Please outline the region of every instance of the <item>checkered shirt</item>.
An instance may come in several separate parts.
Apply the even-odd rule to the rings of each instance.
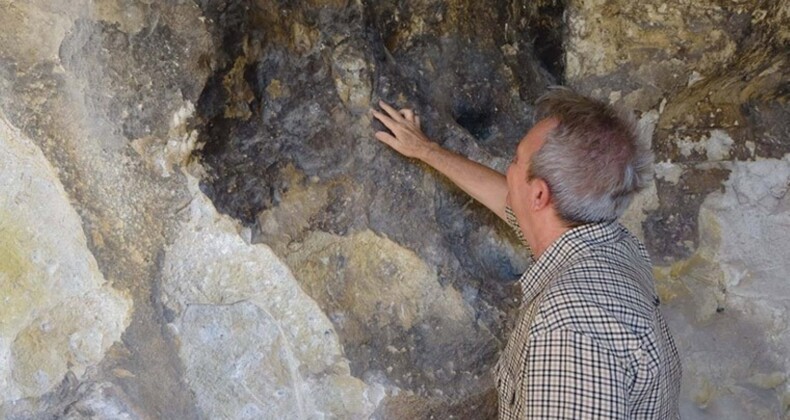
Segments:
[[[681,369],[677,349],[659,309],[649,257],[642,243],[617,222],[582,225],[572,229],[556,240],[519,280],[523,293],[522,307],[514,329],[494,371],[497,384],[500,419],[677,419]],[[508,221],[524,241],[511,210],[507,209]]]

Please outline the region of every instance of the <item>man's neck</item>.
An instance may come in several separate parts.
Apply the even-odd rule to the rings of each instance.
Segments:
[[[539,259],[544,253],[554,242],[571,229],[563,224],[555,224],[557,225],[545,226],[536,231],[535,240],[535,244],[530,244],[535,260]]]
[[[551,209],[548,208],[543,211],[538,213],[533,213],[531,218],[527,213],[515,213],[515,217],[530,248],[534,259],[538,260],[549,247],[564,234],[572,229]]]

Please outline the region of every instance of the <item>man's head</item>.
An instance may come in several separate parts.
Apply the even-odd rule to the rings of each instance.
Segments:
[[[639,139],[634,118],[604,103],[577,94],[567,88],[554,88],[537,101],[536,118],[538,122],[522,141],[518,148],[514,164],[507,170],[511,207],[522,207],[522,217],[530,216],[523,209],[540,209],[541,191],[545,190],[542,200],[567,227],[586,223],[616,220],[626,209],[632,197],[646,185],[652,174],[652,154],[647,144]],[[519,183],[518,176],[525,177],[526,183]],[[525,159],[529,162],[518,162]]]

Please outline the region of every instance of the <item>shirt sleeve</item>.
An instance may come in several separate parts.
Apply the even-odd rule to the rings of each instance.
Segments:
[[[528,419],[624,419],[628,417],[627,399],[628,375],[617,358],[610,351],[586,336],[569,330],[561,330],[532,336],[528,345],[527,359],[522,374],[523,381],[516,391],[522,395],[513,395],[521,403]]]
[[[529,247],[528,243],[527,243],[525,238],[511,207],[506,205],[505,210],[506,222],[516,234],[518,239],[523,246]]]

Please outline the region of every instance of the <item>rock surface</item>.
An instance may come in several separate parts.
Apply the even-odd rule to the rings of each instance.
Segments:
[[[172,245],[167,248],[162,270],[162,290],[168,329],[179,343],[179,355],[184,365],[185,382],[194,394],[201,412],[209,418],[368,418],[383,395],[383,387],[369,386],[350,374],[349,362],[344,355],[334,328],[317,304],[299,286],[289,269],[265,244],[251,245],[243,241],[233,222],[218,214],[206,197],[197,191],[189,210],[191,216]]]
[[[13,126],[30,138],[56,172],[87,239],[87,245],[102,274],[115,289],[129,295],[134,302],[128,325],[117,344],[112,346],[95,370],[89,371],[81,384],[54,377],[59,386],[40,398],[21,400],[3,406],[4,417],[29,418],[32,412],[64,417],[85,398],[95,398],[89,391],[102,384],[136,417],[195,418],[196,407],[183,383],[175,345],[163,335],[161,305],[158,301],[157,259],[177,226],[178,211],[189,197],[182,178],[177,175],[164,178],[161,164],[168,150],[181,150],[190,143],[183,115],[194,104],[210,70],[200,61],[212,44],[197,6],[183,1],[156,5],[149,2],[92,2],[79,0],[62,3],[1,1],[4,41],[0,47],[0,111]],[[52,222],[41,228],[57,230],[60,225]]]
[[[477,363],[496,352],[496,339],[475,320],[474,308],[457,289],[440,285],[436,273],[412,252],[385,238],[380,238],[368,230],[345,237],[315,231],[302,242],[294,245],[295,250],[286,259],[306,291],[334,323],[342,338],[346,353],[352,361],[352,373],[375,383],[383,379],[385,384],[441,396],[458,397],[478,386],[477,379],[487,372]]]
[[[38,397],[52,389],[69,371],[80,379],[87,369],[100,363],[110,345],[119,340],[121,334],[128,325],[131,300],[108,285],[88,248],[79,217],[72,207],[56,174],[39,149],[4,119],[0,117],[0,136],[3,146],[0,151],[0,277],[3,302],[0,309],[0,403],[5,404],[22,398]]]
[[[786,329],[790,300],[786,295],[786,275],[790,270],[786,249],[774,244],[790,241],[790,230],[781,228],[790,225],[790,160],[789,156],[783,159],[732,163],[725,191],[710,194],[701,206],[699,218],[700,230],[700,245],[690,258],[656,270],[661,297],[668,306],[669,319],[677,332],[685,369],[684,388],[690,393],[682,408],[684,416],[699,417],[701,408],[707,418],[771,418],[785,411],[790,394],[787,389],[787,375],[790,358],[786,350],[790,344]]]
[[[654,259],[657,284],[684,361],[682,418],[784,418],[790,413],[788,260],[790,213],[790,113],[787,89],[790,9],[781,1],[577,1],[412,1],[130,0],[0,1],[0,292],[0,418],[493,418],[497,403],[488,372],[505,340],[518,303],[512,284],[528,263],[508,228],[432,170],[399,156],[371,138],[377,128],[366,110],[380,99],[418,110],[427,133],[442,145],[502,171],[531,120],[533,101],[552,83],[563,82],[596,97],[635,109],[657,155],[655,182],[634,203],[622,221],[644,239]]]

